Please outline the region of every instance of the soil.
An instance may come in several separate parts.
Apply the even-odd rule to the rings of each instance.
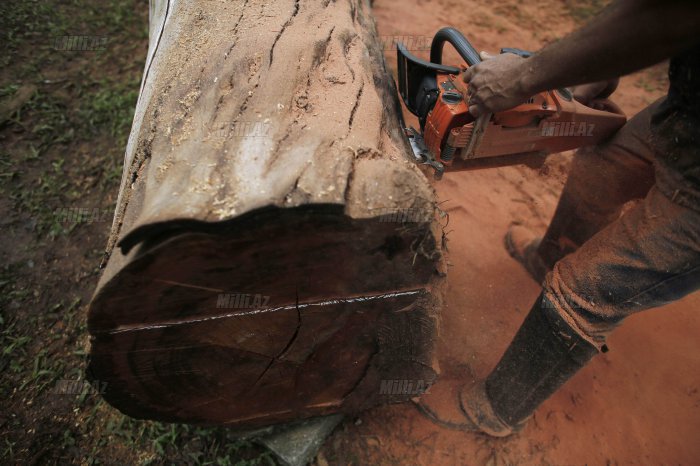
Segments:
[[[700,328],[700,294],[696,293],[673,304],[631,317],[609,339],[610,352],[597,357],[540,407],[523,431],[503,440],[449,429],[432,423],[410,403],[379,407],[343,424],[328,441],[317,459],[319,464],[411,464],[429,465],[572,464],[693,464],[700,461],[700,342],[696,337]],[[443,377],[468,380],[471,375],[485,376],[496,363],[541,290],[518,263],[510,258],[503,246],[503,237],[511,222],[519,222],[544,232],[555,207],[572,156],[571,152],[550,157],[541,170],[514,167],[448,174],[435,185],[443,209],[448,213],[449,285],[437,354]],[[387,44],[393,38],[430,37],[443,25],[460,29],[479,50],[497,52],[502,46],[534,50],[574,29],[595,6],[581,2],[531,1],[498,2],[436,0],[407,4],[398,0],[376,0],[373,5],[379,31]],[[630,116],[663,95],[667,86],[665,63],[623,78],[613,99]],[[385,52],[388,66],[395,71],[395,49],[387,45]],[[413,53],[427,59],[427,50],[417,50]]]

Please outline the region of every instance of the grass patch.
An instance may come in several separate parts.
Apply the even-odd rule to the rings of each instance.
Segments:
[[[105,81],[100,82],[97,90],[86,95],[79,111],[81,126],[91,135],[96,135],[106,130],[110,136],[126,145],[126,140],[133,118],[135,106],[137,101],[140,80],[123,83],[119,82],[112,83]]]
[[[275,464],[271,454],[244,440],[237,439],[229,430],[133,420],[119,413],[94,394],[57,395],[53,388],[58,380],[83,380],[88,346],[85,304],[94,288],[98,274],[95,259],[104,245],[110,224],[91,225],[62,221],[56,210],[81,207],[109,209],[116,200],[124,151],[138,94],[147,41],[147,2],[136,0],[31,0],[0,2],[0,35],[4,43],[0,74],[0,100],[7,102],[23,90],[31,89],[1,125],[0,190],[8,211],[4,219],[7,238],[3,251],[9,258],[0,269],[0,369],[4,373],[0,388],[1,435],[0,462],[4,464],[211,464],[246,466]],[[54,37],[66,35],[91,35],[109,38],[105,49],[91,52],[59,51],[52,47]]]

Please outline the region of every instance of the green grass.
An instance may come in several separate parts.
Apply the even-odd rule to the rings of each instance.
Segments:
[[[79,113],[81,126],[87,130],[93,136],[107,130],[111,136],[125,143],[132,121],[135,107],[138,96],[139,80],[123,83],[119,82],[111,83],[105,80],[99,83],[98,89],[85,95]]]
[[[55,210],[67,207],[99,207],[83,205],[79,202],[84,193],[66,174],[68,164],[84,164],[83,160],[70,160],[72,154],[64,149],[76,143],[86,143],[99,139],[115,141],[109,153],[92,153],[100,168],[99,185],[102,191],[116,188],[121,174],[121,159],[114,156],[116,152],[120,154],[125,146],[138,94],[139,80],[124,82],[103,80],[78,90],[79,100],[73,105],[67,97],[58,97],[49,92],[39,91],[17,113],[12,122],[27,133],[22,150],[15,157],[25,163],[24,167],[37,169],[25,172],[13,170],[9,153],[0,153],[0,164],[3,169],[1,177],[16,184],[9,189],[3,188],[7,196],[14,201],[16,210],[36,219],[38,234],[49,232],[50,237],[71,233],[78,225],[61,223],[56,217]],[[9,95],[19,86],[11,85],[2,90]],[[72,176],[82,176],[79,172]]]
[[[52,33],[58,36],[69,23],[63,18],[55,16],[54,9],[50,2],[36,1],[21,1],[9,0],[0,3],[0,33],[5,51],[2,61],[3,66],[10,64],[12,56],[19,46],[34,39],[41,34]]]
[[[32,95],[0,128],[3,143],[0,152],[0,193],[11,208],[5,217],[13,258],[0,265],[0,386],[0,410],[9,417],[0,427],[0,464],[28,463],[40,449],[46,452],[40,463],[73,464],[208,464],[246,466],[276,464],[271,455],[247,441],[235,438],[229,430],[135,420],[122,415],[93,393],[58,395],[53,391],[58,380],[83,380],[88,348],[86,321],[87,301],[96,284],[98,259],[110,224],[66,223],[56,215],[57,209],[82,207],[112,209],[120,181],[124,151],[133,116],[145,57],[147,3],[140,0],[11,0],[0,3],[0,32],[4,49],[0,58],[0,100],[9,100],[24,86],[32,86]],[[109,37],[106,49],[89,53],[53,51],[52,38],[63,35],[96,35]],[[75,257],[75,250],[83,250],[83,256]]]

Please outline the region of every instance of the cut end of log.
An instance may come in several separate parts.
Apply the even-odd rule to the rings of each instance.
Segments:
[[[129,416],[167,421],[252,427],[334,412],[353,413],[378,403],[408,400],[428,387],[436,375],[430,358],[437,328],[437,295],[430,287],[438,283],[441,258],[431,218],[417,218],[409,211],[391,211],[369,219],[353,219],[346,215],[342,205],[315,204],[293,208],[266,208],[220,223],[192,222],[163,230],[160,238],[136,245],[129,262],[101,287],[93,300],[89,321],[92,343],[89,375],[106,387],[105,399]]]

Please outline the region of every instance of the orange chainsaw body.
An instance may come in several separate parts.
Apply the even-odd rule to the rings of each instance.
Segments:
[[[464,98],[467,94],[468,88],[459,75],[447,74],[437,74],[439,94],[434,107],[428,115],[423,132],[425,144],[434,157],[445,165],[447,172],[451,169],[469,168],[468,161],[472,159],[513,155],[535,154],[543,155],[595,144],[609,137],[625,124],[626,118],[623,112],[610,101],[600,101],[607,110],[597,110],[575,101],[568,90],[558,90],[541,92],[519,106],[493,114],[479,142],[470,154],[465,152],[473,133],[475,121],[469,112]]]
[[[546,154],[564,151],[598,143],[610,137],[626,123],[626,116],[615,104],[606,99],[596,100],[593,108],[576,101],[567,88],[541,92],[531,97],[527,102],[507,110],[474,118],[469,112],[465,101],[468,96],[468,85],[463,82],[462,75],[468,66],[475,66],[482,62],[478,52],[460,32],[448,26],[438,31],[432,41],[429,62],[415,57],[401,43],[397,44],[397,63],[399,92],[407,109],[419,118],[420,130],[404,128],[417,162],[432,166],[438,178],[446,171],[510,165],[521,163],[530,165],[541,164]],[[466,63],[455,67],[442,64],[442,51],[444,43],[450,43]],[[501,49],[501,53],[515,53],[527,59],[532,52],[509,48]]]

